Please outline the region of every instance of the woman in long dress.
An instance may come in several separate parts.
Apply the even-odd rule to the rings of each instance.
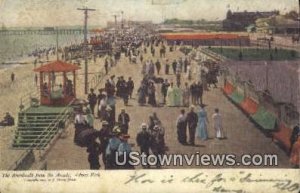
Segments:
[[[203,105],[202,105],[198,115],[199,120],[198,123],[197,129],[196,136],[202,140],[207,140],[208,136],[207,127],[208,123],[207,112],[205,110]]]
[[[165,74],[168,75],[169,73],[170,64],[169,64],[167,59],[165,66]]]
[[[150,82],[150,84],[148,88],[148,104],[153,105],[151,106],[156,106],[156,102],[155,91],[155,87],[153,82]]]
[[[100,119],[101,120],[102,120],[106,113],[107,101],[107,95],[108,94],[104,93],[103,92],[104,96],[101,100],[99,104],[98,111],[98,116]]]
[[[93,114],[92,114],[90,109],[88,107],[86,110],[85,120],[86,119],[87,124],[90,128],[94,128],[94,118]]]
[[[191,80],[192,78],[192,70],[190,65],[188,65],[187,68],[186,76],[188,80]]]
[[[142,75],[146,75],[147,66],[145,61],[142,65],[142,72],[141,70]]]
[[[167,97],[166,102],[167,106],[175,106],[174,95],[174,85],[172,81],[170,85],[168,88],[167,93]]]
[[[183,97],[182,95],[183,103],[182,101],[183,106],[188,107],[190,104],[190,97],[191,93],[189,88],[188,83],[185,83],[185,88],[184,88],[182,93]]]
[[[224,135],[222,123],[222,117],[220,113],[219,114],[219,109],[217,108],[216,107],[215,112],[212,116],[213,124],[213,126],[215,130],[215,136],[217,139],[221,139],[224,138]]]
[[[139,105],[144,105],[146,102],[146,87],[142,81],[140,88],[138,90],[138,101]]]
[[[174,95],[174,106],[182,106],[182,89],[178,87],[175,85],[173,89]]]

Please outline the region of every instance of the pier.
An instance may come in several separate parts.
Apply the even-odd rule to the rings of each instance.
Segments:
[[[36,29],[28,29],[26,30],[0,30],[0,35],[3,36],[22,35],[53,35],[58,33],[60,35],[80,34],[83,34],[84,30],[82,29],[62,29],[54,30]]]

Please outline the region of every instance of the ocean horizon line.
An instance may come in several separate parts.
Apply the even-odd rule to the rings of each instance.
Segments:
[[[7,26],[9,27],[5,26],[2,26],[2,30],[0,27],[0,31],[3,30],[44,30],[46,28],[52,28],[57,29],[55,28],[62,29],[82,29],[83,27],[83,25],[78,25],[62,26],[48,26],[44,25],[46,26]],[[96,25],[91,25],[87,27],[89,28],[87,29],[100,28],[105,28],[107,27]]]

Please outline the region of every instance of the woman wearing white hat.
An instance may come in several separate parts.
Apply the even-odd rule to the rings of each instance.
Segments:
[[[107,97],[106,93],[103,92],[103,97],[100,102],[99,104],[98,111],[98,115],[101,120],[102,120],[104,115],[106,111],[107,103]]]
[[[106,158],[105,169],[117,169],[118,167],[116,164],[116,151],[117,151],[119,146],[121,143],[120,137],[121,131],[119,127],[117,126],[115,126],[112,131],[113,137],[109,139],[108,145],[107,145],[105,153]]]

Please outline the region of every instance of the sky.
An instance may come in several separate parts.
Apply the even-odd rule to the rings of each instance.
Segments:
[[[191,19],[221,20],[225,18],[228,9],[235,11],[265,11],[278,10],[282,13],[292,10],[298,11],[298,0],[0,0],[0,25],[3,24],[8,27],[29,27],[62,26],[83,25],[83,12],[76,9],[86,6],[97,10],[90,13],[89,20],[89,25],[98,26],[105,26],[107,21],[112,21],[114,13],[119,15],[118,20],[121,20],[121,11],[124,11],[124,19],[137,20],[151,20],[156,23],[160,22],[164,19],[168,18]],[[159,5],[159,3],[164,4],[166,5]]]

